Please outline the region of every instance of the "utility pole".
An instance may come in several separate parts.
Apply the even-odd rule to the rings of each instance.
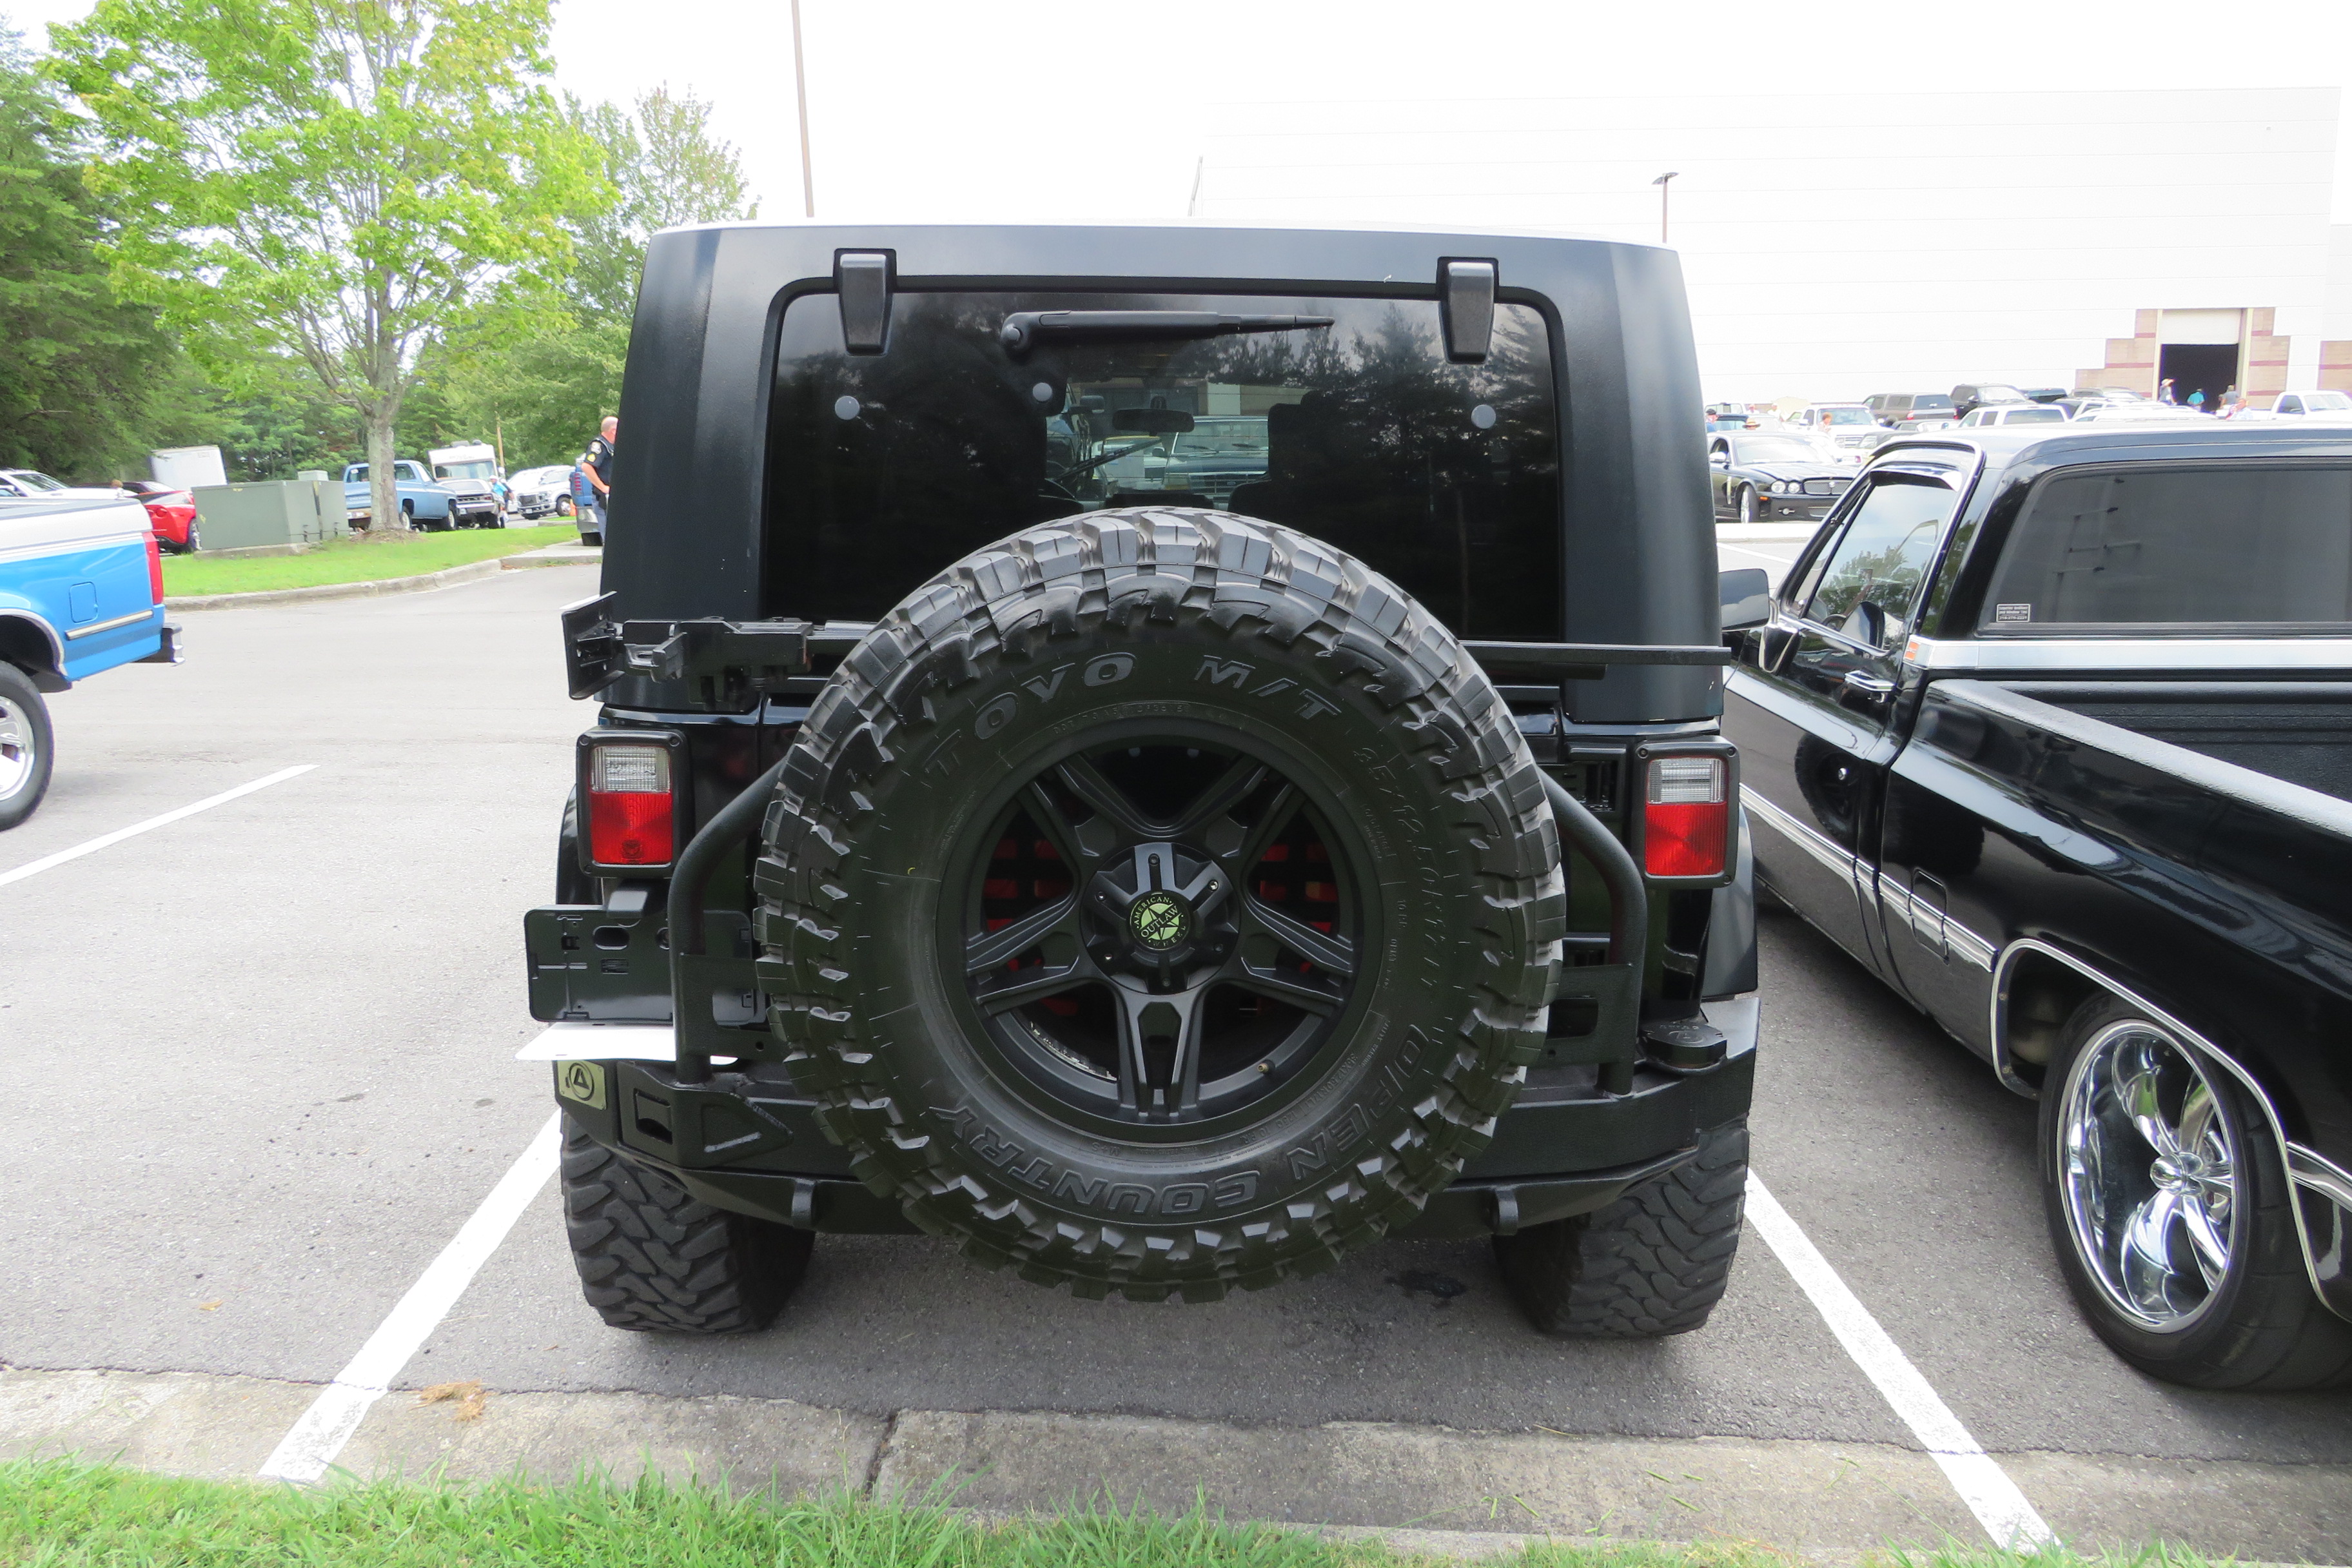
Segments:
[[[813,218],[814,215],[807,100],[803,54],[800,0],[792,0],[791,10],[794,68],[804,202],[804,216]]]
[[[1661,193],[1661,245],[1668,244],[1668,215],[1669,182],[1678,176],[1679,172],[1666,172],[1656,178],[1651,183],[1659,188]]]

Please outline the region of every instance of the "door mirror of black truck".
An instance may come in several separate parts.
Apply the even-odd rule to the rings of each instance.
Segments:
[[[1768,574],[1763,569],[1748,568],[1726,571],[1719,573],[1719,599],[1721,609],[1721,630],[1727,633],[1763,626],[1770,618],[1770,593]]]

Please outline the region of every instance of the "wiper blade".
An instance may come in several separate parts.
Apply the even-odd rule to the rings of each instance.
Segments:
[[[1080,477],[1097,468],[1157,445],[1156,437],[1146,437],[1133,445],[1112,451],[1108,451],[1092,458],[1079,462],[1064,468],[1053,476],[1057,481]]]
[[[1044,338],[1085,341],[1183,340],[1327,328],[1334,325],[1334,318],[1297,315],[1241,315],[1175,310],[1060,310],[1014,313],[1005,319],[999,335],[1008,351],[1018,357]]]

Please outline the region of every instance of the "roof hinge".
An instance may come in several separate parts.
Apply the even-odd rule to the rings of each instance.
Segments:
[[[1451,259],[1441,261],[1439,286],[1442,320],[1448,360],[1458,363],[1481,363],[1488,357],[1493,328],[1497,267],[1494,260]]]
[[[845,346],[851,355],[877,355],[884,352],[890,320],[893,256],[888,252],[844,251],[836,253],[835,280]]]

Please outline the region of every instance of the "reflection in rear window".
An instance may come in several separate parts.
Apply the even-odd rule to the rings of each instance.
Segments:
[[[2248,467],[2223,468],[2156,468],[2063,475],[2043,481],[2017,525],[1989,592],[1982,617],[1984,630],[2011,633],[2077,628],[2150,627],[2188,630],[2214,626],[2341,626],[2352,622],[2352,468]]]
[[[835,297],[817,293],[793,301],[782,323],[769,433],[765,595],[771,614],[850,620],[875,618],[959,557],[1038,521],[1099,509],[1155,505],[1225,510],[1289,525],[1359,555],[1465,635],[1545,641],[1561,635],[1560,465],[1549,329],[1534,308],[1497,303],[1491,355],[1479,365],[1448,362],[1435,301],[1148,294],[907,293],[896,297],[886,353],[848,356]],[[1331,318],[1329,326],[1202,339],[1039,339],[1022,355],[1007,350],[1001,331],[1010,313],[1055,310],[1179,310]]]

